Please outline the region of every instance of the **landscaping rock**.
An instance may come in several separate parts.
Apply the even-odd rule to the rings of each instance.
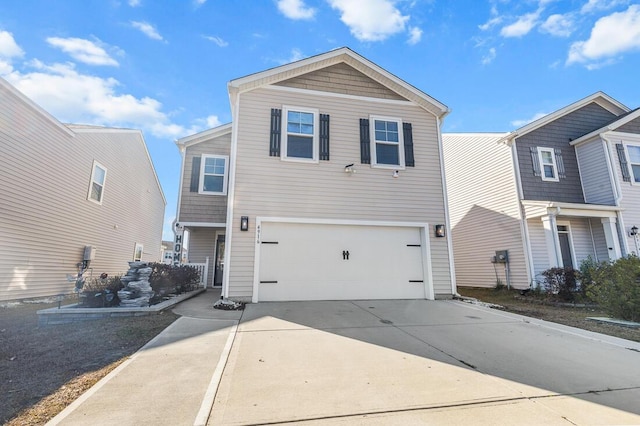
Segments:
[[[151,287],[149,280],[152,271],[147,262],[135,261],[137,262],[129,262],[130,268],[125,276],[120,280],[125,284],[125,288],[117,292],[121,307],[142,307],[149,306],[150,299],[154,296],[154,292]]]

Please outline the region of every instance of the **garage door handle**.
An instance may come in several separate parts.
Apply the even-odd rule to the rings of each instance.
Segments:
[[[407,244],[407,247],[421,247],[421,244]]]
[[[409,280],[410,283],[422,283],[425,281],[421,280]]]
[[[348,250],[343,250],[342,254],[343,258],[343,260],[349,260],[349,255],[350,255]]]
[[[262,241],[261,244],[278,244],[278,242],[276,241]]]

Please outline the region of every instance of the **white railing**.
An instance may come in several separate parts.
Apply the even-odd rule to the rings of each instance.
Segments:
[[[199,271],[200,277],[200,283],[199,283],[202,287],[206,288],[207,284],[207,280],[209,267],[209,257],[206,257],[205,263],[188,263],[184,265],[189,266],[190,266],[194,268]]]

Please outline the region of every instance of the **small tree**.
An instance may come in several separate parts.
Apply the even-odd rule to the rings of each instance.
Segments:
[[[632,321],[640,321],[640,259],[634,255],[618,259],[613,263],[602,263],[592,273],[593,282],[587,289],[588,296],[600,305],[611,317]]]

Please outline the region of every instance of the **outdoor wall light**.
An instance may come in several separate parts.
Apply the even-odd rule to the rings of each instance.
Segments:
[[[630,236],[634,236],[638,235],[638,231],[639,229],[638,227],[634,225],[630,230],[629,234]]]
[[[243,216],[241,217],[240,226],[240,230],[243,231],[248,231],[249,223],[249,217],[247,216]]]
[[[399,171],[397,170],[395,170],[392,175],[394,179],[395,178],[398,178],[399,176]]]
[[[354,164],[352,163],[347,165],[346,165],[344,169],[345,173],[351,174],[355,174],[356,172],[356,170],[354,168]]]
[[[443,224],[438,224],[436,225],[435,226],[435,236],[438,237],[445,237],[445,225]]]

